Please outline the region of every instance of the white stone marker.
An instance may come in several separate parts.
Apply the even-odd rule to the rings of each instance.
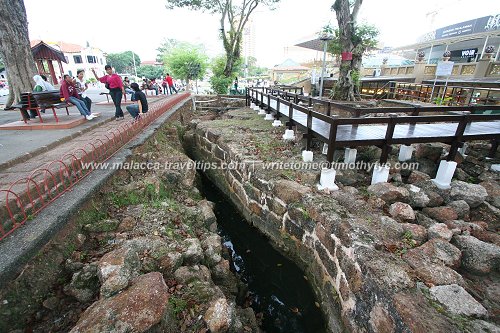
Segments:
[[[278,127],[282,126],[282,122],[279,120],[274,120],[272,126],[274,127]]]
[[[500,172],[500,164],[492,164],[491,166],[491,170],[493,171]]]
[[[292,130],[287,130],[289,129],[285,130],[285,134],[283,135],[283,139],[286,140],[295,140],[295,138],[294,131]]]
[[[265,118],[263,119],[268,120],[274,120],[274,116],[271,114],[270,113],[266,113]]]
[[[252,102],[251,101],[250,108],[254,109],[256,105]]]
[[[437,187],[441,189],[448,189],[450,188],[451,180],[454,174],[457,164],[457,162],[452,161],[448,161],[442,160],[440,163],[437,174],[435,179],[431,179]]]
[[[337,171],[332,168],[323,168],[321,172],[320,181],[320,182],[317,186],[318,190],[326,190],[324,189],[333,190],[337,190],[339,189],[337,185],[335,183],[336,172]]]
[[[345,148],[344,159],[344,163],[348,164],[355,163],[356,159],[357,149]]]
[[[371,185],[379,183],[382,183],[387,182],[389,175],[390,168],[386,165],[376,165],[373,170]]]
[[[459,151],[460,153],[463,157],[466,157],[467,143],[464,143],[462,147],[458,149],[458,153]]]
[[[400,149],[398,159],[400,162],[406,161],[411,159],[414,148],[412,146],[402,145],[401,144]]]
[[[328,144],[324,143],[322,150],[322,154],[324,155],[327,155],[328,149]]]
[[[311,151],[304,150],[303,152],[302,150],[302,154],[303,162],[312,162],[313,160],[313,152]]]
[[[267,114],[265,110],[263,109],[259,109],[259,111],[258,115],[266,115]]]

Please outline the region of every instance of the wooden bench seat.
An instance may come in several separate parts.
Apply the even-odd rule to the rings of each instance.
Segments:
[[[25,123],[27,123],[26,114],[22,111],[29,111],[27,110],[35,111],[37,114],[41,123],[44,123],[40,111],[47,109],[52,109],[56,122],[58,122],[58,118],[55,109],[65,108],[68,115],[69,115],[68,107],[67,103],[61,101],[60,91],[56,90],[50,90],[52,91],[35,92],[31,93],[31,92],[22,93],[20,102],[18,104],[12,105],[12,108],[16,108],[20,110],[22,116]]]

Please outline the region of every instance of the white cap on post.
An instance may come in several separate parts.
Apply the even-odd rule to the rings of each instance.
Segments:
[[[313,160],[313,152],[311,151],[304,150],[303,152],[302,150],[302,154],[303,162],[312,162]]]
[[[442,160],[440,163],[436,176],[436,178],[432,179],[432,181],[438,188],[443,189],[449,189],[451,186],[451,180],[454,174],[457,164],[457,162],[452,161],[448,161]]]
[[[332,168],[323,168],[321,172],[320,181],[320,182],[317,186],[318,190],[326,190],[324,189],[333,190],[337,190],[339,189],[337,185],[335,183],[336,172],[337,171]]]
[[[373,169],[372,179],[371,181],[371,185],[379,183],[383,183],[388,181],[389,174],[390,168],[388,165],[376,165]]]
[[[295,140],[295,137],[294,132],[295,131],[291,130],[286,129],[284,134],[283,137],[284,140]]]

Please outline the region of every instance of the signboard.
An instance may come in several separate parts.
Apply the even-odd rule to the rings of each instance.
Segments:
[[[419,38],[420,42],[456,37],[473,34],[492,31],[500,30],[500,14],[496,14],[475,19],[440,28],[424,35]]]
[[[468,49],[458,50],[451,51],[451,57],[454,58],[475,58],[478,52],[478,48],[472,48]]]
[[[436,70],[436,76],[450,76],[452,72],[454,64],[454,62],[450,61],[441,61],[443,62],[438,62]]]

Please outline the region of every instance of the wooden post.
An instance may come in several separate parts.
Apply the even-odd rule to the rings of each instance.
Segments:
[[[492,145],[488,155],[489,158],[494,158],[499,145],[499,140],[495,139],[491,140],[491,145]]]
[[[63,78],[64,72],[61,61],[59,60],[57,61],[59,66],[60,71],[60,75],[62,79]],[[58,80],[56,78],[56,81],[53,82],[56,84],[58,84]]]
[[[328,102],[327,107],[327,116],[330,116],[331,114],[331,102]]]
[[[395,127],[397,115],[395,114],[390,114],[389,116],[389,120],[386,132],[385,141],[382,147],[382,153],[380,159],[380,164],[384,164],[387,162],[388,156],[391,150],[392,150],[392,146],[391,145]]]
[[[447,161],[454,161],[458,150],[463,144],[462,140],[464,132],[469,121],[470,116],[470,112],[466,111],[459,123],[455,134],[455,138],[451,145],[449,155],[448,153]]]
[[[291,130],[293,126],[293,106],[290,102],[289,107],[288,114],[289,114],[288,116],[289,120],[288,125],[289,123],[288,129]]]
[[[52,82],[56,83],[57,81],[56,74],[55,76],[55,71],[53,65],[52,60],[47,60],[49,69],[49,72],[52,79]]]
[[[337,121],[338,116],[336,115],[332,115],[333,120],[331,124],[330,125],[330,129],[328,145],[327,156],[327,161],[330,165],[333,161],[333,157],[335,149],[336,144],[337,126],[338,126]],[[331,165],[328,166],[331,167]]]
[[[307,115],[307,125],[306,144],[306,150],[309,151],[310,151],[311,144],[312,138],[312,110],[308,110]]]

